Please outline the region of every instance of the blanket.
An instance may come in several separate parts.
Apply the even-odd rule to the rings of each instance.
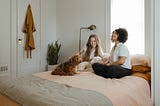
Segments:
[[[105,96],[95,91],[82,89],[80,88],[72,87],[68,85],[64,84],[61,84],[51,81],[37,77],[33,76],[26,76],[24,77],[16,78],[4,77],[0,77],[0,92],[1,94],[6,96],[15,101],[23,106],[112,106],[112,104],[110,100]]]
[[[151,82],[151,67],[142,65],[133,65],[132,68],[132,75],[136,76],[141,77],[148,81],[149,85]]]

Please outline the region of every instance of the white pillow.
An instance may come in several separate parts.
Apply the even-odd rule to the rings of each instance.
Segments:
[[[151,67],[151,60],[149,56],[140,54],[134,54],[136,55],[131,55],[131,65],[140,65],[147,66]]]
[[[82,62],[79,64],[78,65],[77,69],[78,71],[82,71],[86,69],[90,64],[89,62],[85,61],[83,62]]]
[[[142,65],[151,67],[151,58],[149,56],[141,54],[132,54],[131,56],[130,54],[131,60],[131,65]],[[111,54],[105,53],[105,57],[104,55],[105,58],[109,58],[109,55]]]

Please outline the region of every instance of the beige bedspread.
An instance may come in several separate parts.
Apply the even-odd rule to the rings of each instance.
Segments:
[[[21,105],[22,106],[113,106],[110,100],[106,97],[100,93],[90,90],[86,90],[74,87],[64,84],[62,84],[44,79],[38,77],[32,76],[26,76],[24,77],[15,78],[7,77],[0,77],[0,94],[4,95],[15,101]],[[0,106],[3,106],[1,103]],[[8,106],[7,104],[4,106]]]
[[[111,78],[106,79],[102,77],[98,76],[91,72],[80,72],[74,76],[68,76],[50,75],[51,71],[47,71],[49,72],[45,72],[34,74],[34,75],[42,78],[57,82],[67,84],[71,86],[86,89],[93,90],[99,92],[103,94],[111,100],[114,106],[152,106],[152,103],[150,95],[150,88],[148,83],[145,79],[135,76],[127,76],[120,79],[109,79]]]

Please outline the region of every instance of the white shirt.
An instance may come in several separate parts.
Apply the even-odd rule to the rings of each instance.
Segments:
[[[82,50],[82,57],[86,56],[85,55],[85,51],[86,53],[87,47],[85,45]],[[89,59],[92,60],[95,56],[94,57],[95,50],[95,48],[92,52],[91,50],[90,57]],[[100,46],[100,57],[103,57],[104,54],[102,48]]]
[[[112,49],[110,55],[110,63],[112,63],[116,61],[117,61],[119,56],[125,56],[126,57],[125,61],[121,66],[128,69],[131,69],[131,64],[129,51],[127,47],[122,43],[118,43],[116,47],[115,48],[114,50],[114,46]]]

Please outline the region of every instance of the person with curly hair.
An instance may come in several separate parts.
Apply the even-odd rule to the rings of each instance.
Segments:
[[[123,44],[127,41],[128,37],[128,33],[127,30],[123,28],[119,28],[119,29],[114,30],[112,33],[111,41],[115,43],[110,53],[110,57],[108,62],[106,63],[107,62],[98,63],[94,63],[92,66],[93,69],[95,74],[101,76],[105,78],[120,78],[131,74],[132,73],[131,69],[130,56],[129,51],[125,44]]]

